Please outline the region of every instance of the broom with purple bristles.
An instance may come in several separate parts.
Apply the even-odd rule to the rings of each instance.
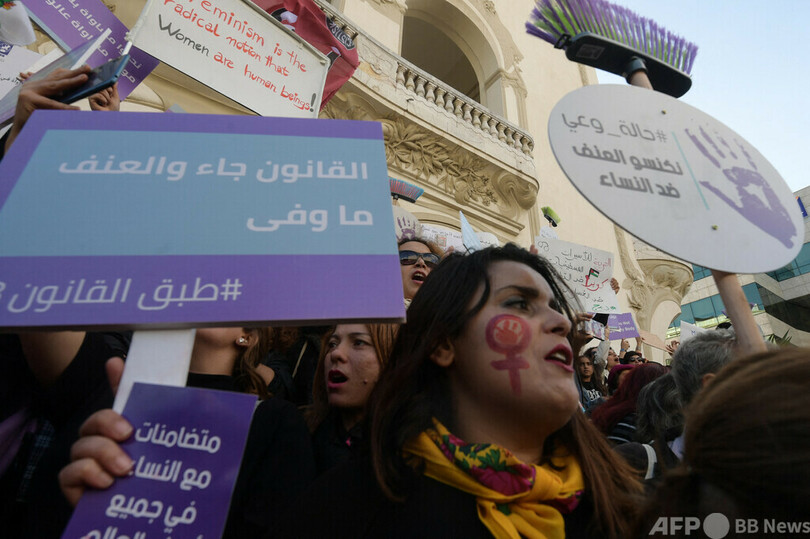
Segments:
[[[628,9],[602,0],[536,0],[536,6],[526,27],[528,32],[564,50],[568,59],[625,77],[630,84],[654,89],[678,98],[691,88],[690,72],[697,52],[697,46],[668,31],[649,19],[640,16]]]
[[[390,192],[393,198],[394,203],[396,206],[396,201],[400,198],[409,202],[414,203],[425,192],[422,188],[401,180],[389,177],[389,184]]]

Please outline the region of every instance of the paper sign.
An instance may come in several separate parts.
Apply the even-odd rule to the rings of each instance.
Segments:
[[[98,539],[128,537],[132,539],[145,539],[153,537],[172,537],[217,538],[221,536],[227,518],[230,499],[238,472],[256,402],[255,395],[191,388],[177,388],[147,384],[135,384],[123,414],[135,429],[134,435],[122,446],[135,462],[133,476],[117,479],[111,488],[103,491],[88,490],[82,497],[63,535],[63,539]]]
[[[0,5],[4,9],[0,14],[0,41],[15,45],[26,46],[35,42],[36,36],[27,12],[20,2],[16,2],[12,0],[4,0]]]
[[[149,0],[133,30],[133,43],[162,61],[196,79],[260,115],[316,118],[318,113],[329,64],[327,58],[313,47],[287,30],[281,24],[248,0],[205,0],[199,3],[192,0]]]
[[[36,61],[43,56],[22,46],[16,46],[0,41],[0,99],[13,89],[21,85],[21,82],[18,77],[19,73],[27,71]]]
[[[610,330],[610,339],[613,340],[627,339],[639,336],[639,333],[633,320],[631,313],[616,313],[610,315],[608,319],[608,326]]]
[[[644,339],[644,343],[661,350],[666,350],[666,346],[662,339],[656,335],[651,333],[644,330],[639,330],[639,335]]]
[[[682,344],[697,335],[709,331],[704,328],[698,326],[687,322],[681,321],[680,324],[680,331],[681,331],[679,340],[681,345]]]
[[[559,237],[552,227],[546,226],[541,228],[539,233],[540,237],[544,238],[559,239]]]
[[[381,124],[372,122],[180,114],[121,113],[111,114],[71,111],[36,111],[0,166],[0,296],[0,327],[53,326],[196,327],[206,324],[282,321],[403,320],[404,311]]]
[[[586,311],[598,313],[619,313],[619,308],[615,294],[610,285],[610,280],[613,274],[613,255],[609,252],[568,242],[537,236],[534,241],[538,254],[548,260],[560,274],[565,282],[570,286]]]
[[[437,244],[444,251],[451,247],[458,253],[466,253],[467,249],[464,244],[462,232],[438,227],[432,225],[422,224],[420,238]],[[482,247],[498,246],[497,238],[488,234],[479,232],[475,234]]]
[[[740,136],[710,116],[674,98],[654,91],[624,85],[593,85],[581,88],[566,95],[553,109],[549,121],[549,137],[555,157],[566,174],[579,191],[612,221],[649,244],[674,256],[702,266],[737,273],[759,273],[779,268],[793,260],[804,242],[804,224],[789,187],[765,158]]]
[[[92,67],[97,67],[108,61],[121,55],[126,44],[125,37],[129,30],[104,4],[101,0],[39,1],[25,2],[25,6],[32,18],[56,42],[65,50],[71,50],[96,37],[109,28],[111,32],[107,39],[90,58],[87,63]],[[142,51],[132,47],[129,62],[118,80],[118,90],[121,100],[125,99],[150,73],[158,65],[158,61]]]

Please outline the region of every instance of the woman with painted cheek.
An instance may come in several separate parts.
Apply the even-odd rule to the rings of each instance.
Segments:
[[[347,325],[338,325],[325,335],[315,375],[315,382],[313,386],[313,404],[307,412],[306,418],[312,434],[317,470],[319,474],[346,460],[356,453],[362,442],[367,401],[378,380],[392,348],[399,326],[391,324]]]
[[[487,248],[465,256],[450,254],[433,272],[408,309],[408,323],[401,328],[385,374],[376,386],[369,403],[370,453],[367,459],[336,469],[314,485],[295,522],[310,525],[294,529],[296,537],[319,537],[328,531],[340,537],[529,537],[626,537],[638,506],[641,488],[629,467],[611,452],[610,447],[579,410],[571,342],[573,311],[567,304],[561,279],[546,261],[512,244],[499,248]]]

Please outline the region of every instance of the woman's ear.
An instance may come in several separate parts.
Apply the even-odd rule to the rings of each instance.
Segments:
[[[444,339],[431,353],[430,358],[434,363],[443,368],[449,367],[454,361],[455,353],[453,344],[448,339]]]
[[[251,347],[254,343],[256,339],[255,331],[243,329],[241,336],[237,338],[236,343],[237,347],[247,348]]]

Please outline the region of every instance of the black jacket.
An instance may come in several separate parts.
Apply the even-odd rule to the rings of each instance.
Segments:
[[[348,539],[371,538],[407,539],[416,538],[454,538],[477,539],[491,538],[489,531],[478,517],[476,500],[474,496],[422,475],[414,475],[409,482],[404,502],[394,502],[385,496],[376,482],[370,461],[366,456],[348,461],[321,476],[299,500],[296,506],[282,523],[276,535],[266,535],[267,539],[290,538],[313,538]],[[575,511],[565,517],[567,538],[596,538],[605,535],[590,532],[587,528],[592,512],[592,506],[586,495]]]

